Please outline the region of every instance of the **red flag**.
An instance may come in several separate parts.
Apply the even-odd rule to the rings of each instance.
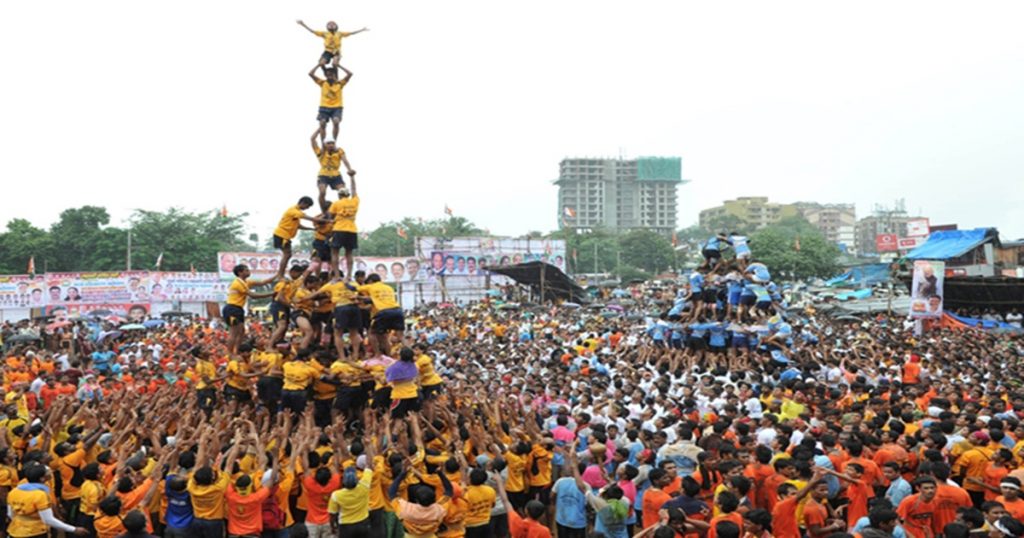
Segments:
[[[453,211],[446,203],[445,205],[445,213],[450,216],[453,216]]]
[[[398,236],[403,239],[407,239],[409,237],[408,236],[405,230],[400,226],[396,226],[396,231]]]
[[[220,216],[225,219],[228,215],[228,211],[225,203],[220,212]]]
[[[29,261],[28,262],[28,267],[27,272],[31,275],[35,275],[35,267],[34,256],[31,256]]]

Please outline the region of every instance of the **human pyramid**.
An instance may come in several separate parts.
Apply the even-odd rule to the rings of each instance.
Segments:
[[[315,204],[311,197],[305,195],[285,211],[273,233],[273,245],[283,253],[277,274],[265,280],[251,280],[251,269],[241,264],[234,268],[235,279],[230,286],[222,317],[230,328],[228,346],[231,352],[237,352],[245,334],[245,311],[249,298],[272,298],[270,310],[274,325],[269,345],[275,346],[282,343],[291,323],[303,333],[299,349],[311,350],[324,334],[332,336],[338,355],[355,360],[363,343],[362,332],[373,329],[369,341],[375,354],[389,351],[392,344],[400,343],[404,326],[402,311],[393,290],[381,281],[379,275],[353,271],[353,253],[359,247],[355,220],[360,205],[356,187],[356,173],[337,141],[343,112],[343,90],[353,76],[352,72],[340,64],[342,39],[369,30],[364,28],[350,32],[339,31],[336,22],[328,22],[324,31],[313,30],[299,19],[298,24],[324,41],[324,51],[308,75],[320,89],[318,124],[310,139],[311,146],[320,166],[317,178],[319,214],[312,216],[305,212]],[[292,242],[300,229],[313,230],[313,250],[308,263],[298,262],[288,266],[293,254]],[[332,203],[327,200],[327,189],[337,191],[338,199]],[[255,292],[251,289],[274,284],[273,291]],[[339,170],[343,164],[349,177],[347,186]],[[344,272],[339,266],[342,255],[345,260]],[[342,337],[349,334],[349,348]],[[382,335],[379,343],[374,335]],[[339,79],[339,70],[346,74]],[[328,122],[332,130],[328,136]]]

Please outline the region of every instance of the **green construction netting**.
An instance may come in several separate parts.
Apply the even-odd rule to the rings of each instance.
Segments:
[[[646,180],[677,181],[681,180],[681,158],[677,157],[640,157],[637,159],[638,171],[638,180]]]

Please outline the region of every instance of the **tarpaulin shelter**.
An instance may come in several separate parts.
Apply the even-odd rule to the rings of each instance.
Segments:
[[[876,264],[868,264],[851,267],[844,273],[827,281],[825,285],[831,287],[841,286],[862,288],[871,286],[878,283],[886,282],[891,278],[890,265],[886,263],[878,263]]]
[[[540,261],[532,261],[513,265],[487,267],[488,271],[510,277],[518,283],[529,286],[537,292],[543,300],[556,298],[577,303],[585,304],[591,301],[586,291],[556,266]]]
[[[958,257],[963,255],[980,245],[993,238],[998,239],[998,231],[993,228],[979,228],[970,230],[960,230],[938,231],[933,232],[925,243],[909,252],[905,257],[911,260],[945,260]]]
[[[944,312],[940,325],[945,328],[963,329],[966,328],[979,328],[987,330],[1001,330],[1018,332],[1022,330],[1007,323],[998,321],[987,320],[958,315],[948,312]]]

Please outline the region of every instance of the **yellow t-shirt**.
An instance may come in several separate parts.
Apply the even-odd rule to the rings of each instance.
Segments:
[[[102,482],[94,480],[87,480],[81,485],[80,510],[83,514],[94,516],[99,516],[98,504],[104,497],[106,493]]]
[[[382,282],[374,282],[374,283],[362,285],[357,288],[359,293],[369,296],[372,302],[374,313],[389,309],[400,308],[393,288]]]
[[[342,41],[342,39],[351,35],[351,33],[338,31],[333,32],[325,31],[314,31],[315,35],[323,39],[325,51],[333,53],[340,53]]]
[[[325,221],[323,222],[314,223],[313,238],[315,240],[325,241],[333,228],[333,221]]]
[[[196,483],[194,477],[190,478],[187,488],[193,507],[194,517],[202,519],[225,519],[225,495],[229,482],[229,474],[225,472],[219,472],[217,477],[213,484],[202,486]]]
[[[282,366],[284,379],[283,390],[306,390],[317,374],[310,364],[300,361],[289,361]]]
[[[340,175],[340,167],[342,162],[342,158],[345,154],[344,149],[336,147],[335,151],[331,152],[324,149],[314,149],[314,152],[317,157],[321,167],[318,175],[331,177]]]
[[[343,88],[346,84],[346,81],[339,80],[332,83],[325,80],[318,80],[317,83],[321,88],[321,92],[320,107],[329,108],[339,108],[343,107]]]
[[[487,485],[470,485],[465,491],[463,497],[468,504],[468,510],[464,520],[467,527],[473,527],[485,525],[490,521],[490,513],[494,506],[496,498],[496,493],[494,489]]]
[[[230,285],[227,292],[226,303],[229,305],[237,306],[244,309],[247,303],[248,295],[250,291],[249,283],[246,280],[236,277]]]
[[[274,352],[255,352],[253,355],[253,360],[261,366],[268,366],[263,371],[263,376],[276,377],[282,377],[281,370],[283,363],[283,358],[282,354]]]
[[[518,455],[508,450],[504,455],[507,465],[507,470],[508,476],[505,487],[508,492],[521,492],[526,490],[526,467],[527,460],[525,456]]]
[[[274,231],[274,235],[288,240],[292,239],[297,235],[300,223],[300,219],[306,216],[302,209],[296,205],[290,207],[285,211],[280,220],[278,225]]]
[[[553,453],[540,444],[535,444],[532,449],[530,456],[532,463],[531,467],[536,467],[538,472],[534,475],[531,468],[529,471],[529,484],[533,487],[543,487],[552,485],[552,461]]]
[[[326,292],[330,294],[330,300],[334,307],[347,306],[353,304],[354,299],[357,294],[355,287],[345,282],[339,281],[326,284],[320,288],[319,292]]]
[[[328,211],[334,216],[334,222],[333,231],[338,232],[344,232],[357,233],[357,228],[355,222],[359,207],[359,196],[350,196],[352,197],[343,198],[333,202]]]
[[[248,391],[250,387],[250,379],[242,376],[250,371],[249,365],[241,361],[235,360],[230,360],[227,365],[228,378],[227,379],[227,385],[242,391]]]
[[[16,488],[8,492],[7,501],[8,508],[13,514],[7,530],[9,537],[26,537],[42,535],[48,533],[48,528],[42,521],[39,515],[40,511],[51,508],[50,497],[42,490],[32,490],[28,491]]]
[[[369,518],[369,492],[374,474],[372,470],[366,468],[356,488],[351,489],[341,488],[331,494],[328,505],[328,513],[337,515],[339,524],[347,524],[358,523]]]
[[[355,364],[339,360],[332,363],[330,367],[330,373],[336,377],[345,387],[359,387],[361,384],[360,378],[364,373],[364,369]]]
[[[212,380],[212,379],[216,378],[216,368],[212,362],[204,360],[197,360],[194,369],[197,378],[197,382],[196,386],[197,390],[205,389],[209,386],[203,379],[204,376]]]
[[[433,360],[429,355],[421,354],[416,358],[415,363],[419,371],[419,379],[420,385],[425,387],[437,385],[443,383],[442,379],[436,372],[434,368]]]
[[[71,483],[74,476],[74,468],[80,469],[85,465],[86,453],[83,448],[79,448],[69,453],[62,458],[54,458],[55,467],[60,473],[63,487],[61,493],[62,500],[71,500],[80,498],[81,493],[80,488],[75,486]]]
[[[311,312],[314,305],[307,298],[314,294],[313,292],[304,287],[297,288],[292,296],[291,302],[292,306],[307,313]]]

